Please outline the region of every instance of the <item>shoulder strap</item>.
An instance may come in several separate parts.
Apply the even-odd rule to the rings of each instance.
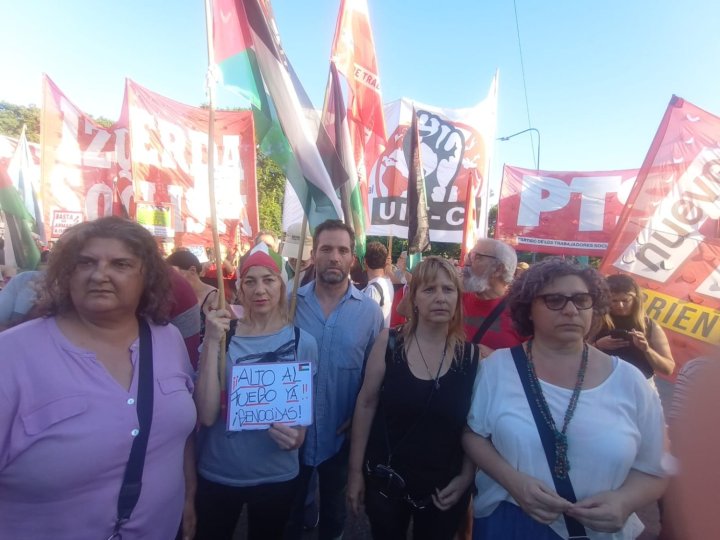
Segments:
[[[500,315],[505,308],[507,301],[504,297],[495,307],[491,312],[485,319],[473,337],[471,341],[473,343],[478,344],[486,332],[495,321]]]
[[[369,284],[377,290],[379,295],[380,295],[380,300],[379,304],[381,308],[384,307],[384,292],[382,286],[377,282],[373,282]]]
[[[142,486],[142,478],[153,413],[153,392],[154,388],[152,338],[151,332],[148,324],[144,318],[139,318],[139,342],[140,340],[138,367],[139,372],[138,377],[137,411],[139,427],[139,434],[134,438],[123,479],[118,500],[117,517],[114,528],[113,537],[118,536],[121,528],[128,520],[139,498]]]
[[[300,336],[300,329],[298,326],[294,326],[294,347],[296,352],[297,352],[299,344]]]
[[[398,335],[398,329],[389,329],[388,336],[388,342],[386,347],[385,358],[386,365],[389,365],[393,358],[394,353]]]
[[[214,289],[207,293],[207,294],[200,305],[201,312],[203,311],[205,303],[207,302],[209,298],[213,293],[217,293],[219,291],[216,289]]]
[[[226,333],[225,346],[226,344],[226,352],[230,351],[229,350],[230,342],[232,338],[235,334],[238,323],[238,319],[231,319],[230,322],[228,331]]]
[[[549,426],[542,416],[530,382],[527,363],[527,358],[522,344],[511,348],[512,356],[537,428],[552,477],[556,491],[559,495],[574,504],[577,500],[569,475],[563,479],[556,476],[554,472],[555,457],[555,447],[554,436]],[[575,519],[563,513],[566,526],[570,537],[574,539],[587,538],[584,526]]]

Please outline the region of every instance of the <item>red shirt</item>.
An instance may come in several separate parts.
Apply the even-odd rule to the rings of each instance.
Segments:
[[[492,299],[481,299],[474,293],[463,293],[463,300],[464,325],[466,336],[466,340],[471,341],[485,319],[501,301],[503,297]],[[492,349],[509,348],[526,341],[514,327],[507,308],[505,308],[484,334],[480,343]]]

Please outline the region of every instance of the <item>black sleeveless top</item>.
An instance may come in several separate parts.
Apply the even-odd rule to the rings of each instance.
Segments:
[[[636,347],[631,341],[628,346],[612,350],[603,350],[608,354],[614,355],[624,360],[638,368],[647,379],[651,378],[654,374],[653,368],[647,359],[643,351]],[[624,316],[611,316],[616,329],[623,330],[641,330],[634,326],[632,317]],[[649,342],[651,336],[654,323],[649,317],[645,317],[645,324],[646,328],[645,335]],[[610,330],[604,330],[598,333],[597,339],[610,335]]]
[[[439,380],[439,387],[435,389],[435,381],[418,379],[411,372],[407,362],[403,346],[403,338],[395,330],[391,330],[386,353],[386,371],[366,451],[366,460],[372,465],[383,463],[389,465],[404,478],[409,495],[417,499],[423,498],[435,492],[435,488],[444,488],[452,478],[461,472],[463,456],[461,438],[470,405],[473,386],[478,365],[479,349],[468,342],[456,349],[456,360]],[[392,451],[392,458],[388,464],[388,446]]]

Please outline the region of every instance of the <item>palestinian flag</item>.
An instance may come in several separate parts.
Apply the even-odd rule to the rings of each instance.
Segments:
[[[21,270],[35,270],[40,260],[40,252],[33,237],[32,229],[35,224],[18,191],[14,186],[7,171],[6,164],[0,164],[0,211],[2,211],[5,223],[5,249],[6,257],[4,262],[8,265],[14,264]]]
[[[311,226],[314,227],[325,220],[342,218],[341,204],[317,147],[315,129],[308,120],[316,114],[312,105],[282,49],[268,2],[257,0],[212,0],[214,54],[225,85],[233,88],[251,103],[255,121],[256,137],[261,151],[272,159],[281,167],[302,204]],[[270,94],[265,91],[266,84]]]
[[[318,138],[318,147],[339,193],[346,224],[352,228],[355,234],[356,255],[359,261],[363,261],[366,252],[365,211],[363,207],[358,175],[356,168],[346,109],[343,97],[338,74],[335,64],[331,62],[329,75],[321,121],[321,129]],[[332,170],[337,167],[337,171]]]

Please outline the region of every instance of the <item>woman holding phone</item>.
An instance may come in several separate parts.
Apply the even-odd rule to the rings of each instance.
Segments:
[[[595,346],[602,351],[619,357],[635,366],[649,379],[655,374],[672,375],[675,365],[667,338],[662,328],[645,314],[640,287],[631,277],[623,274],[607,276],[606,281],[610,291],[610,312],[603,319],[601,328],[596,334],[594,341]]]

